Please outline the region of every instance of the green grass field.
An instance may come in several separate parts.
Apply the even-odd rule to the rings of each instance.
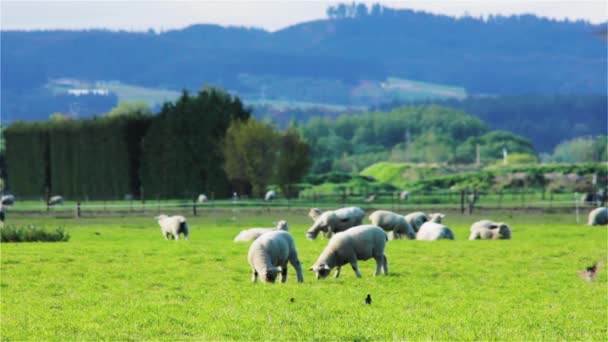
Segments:
[[[432,242],[389,241],[386,251],[390,272],[388,276],[373,277],[374,260],[359,263],[364,277],[358,280],[347,266],[339,279],[315,280],[312,272],[306,271],[304,284],[297,284],[292,266],[285,284],[253,284],[246,256],[249,245],[233,243],[232,239],[243,227],[272,226],[272,221],[287,218],[305,271],[314,262],[326,244],[326,240],[307,241],[303,233],[311,224],[309,217],[291,213],[239,212],[236,221],[230,215],[207,212],[197,217],[190,217],[191,241],[165,241],[152,217],[109,217],[74,219],[8,216],[12,223],[44,225],[50,228],[64,226],[70,233],[71,241],[59,243],[7,243],[1,245],[1,309],[0,340],[343,340],[356,341],[379,340],[606,340],[608,324],[608,291],[606,269],[602,270],[596,282],[587,283],[577,276],[578,271],[598,260],[606,264],[608,235],[605,227],[590,227],[574,224],[572,215],[497,214],[491,219],[508,221],[513,229],[513,241],[468,241],[468,227],[478,216],[448,215],[444,222],[454,230],[457,240]],[[364,305],[363,300],[369,292],[374,300],[371,306]]]

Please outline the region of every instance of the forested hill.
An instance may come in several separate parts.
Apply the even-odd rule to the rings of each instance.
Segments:
[[[72,78],[82,80],[115,80],[132,84],[173,89],[199,89],[202,84],[211,84],[238,92],[258,91],[257,86],[243,81],[242,75],[268,75],[283,78],[305,78],[333,80],[352,85],[364,80],[382,81],[390,76],[462,87],[470,94],[577,93],[605,93],[607,79],[606,41],[597,36],[604,27],[580,21],[574,22],[548,20],[529,15],[508,17],[491,17],[485,20],[468,17],[458,19],[408,10],[397,10],[378,7],[362,8],[360,4],[354,12],[337,6],[328,10],[329,19],[303,23],[273,33],[258,29],[228,28],[211,25],[198,25],[175,31],[135,33],[97,30],[85,31],[2,31],[1,62],[3,91],[14,93],[42,86],[51,78]]]

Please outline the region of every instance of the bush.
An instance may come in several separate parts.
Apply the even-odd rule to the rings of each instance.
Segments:
[[[31,225],[20,226],[7,225],[0,229],[1,242],[33,242],[40,241],[53,242],[68,241],[70,236],[64,229],[63,227],[59,227],[54,231],[48,231],[42,228]]]

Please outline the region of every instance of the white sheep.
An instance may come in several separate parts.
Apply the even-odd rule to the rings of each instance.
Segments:
[[[400,199],[400,200],[404,201],[408,200],[409,196],[409,192],[404,190],[405,191],[401,191],[400,196],[399,195]]]
[[[428,220],[428,222],[442,223],[442,219],[446,216],[444,214],[438,213],[430,213],[432,214],[427,214]]]
[[[57,204],[62,205],[64,201],[63,197],[58,195],[50,198],[47,203],[49,207],[50,206],[57,205]]]
[[[382,228],[372,225],[360,225],[334,235],[317,260],[309,270],[316,272],[316,279],[326,278],[330,273],[333,267],[337,267],[335,278],[339,277],[341,267],[346,264],[350,263],[357,277],[361,277],[357,261],[374,258],[376,262],[376,270],[374,275],[379,275],[383,268],[384,274],[388,274],[388,262],[384,251],[388,237]]]
[[[266,202],[267,201],[271,201],[275,199],[276,197],[277,196],[275,191],[273,190],[271,190],[266,193],[264,198]]]
[[[389,211],[381,210],[377,210],[370,215],[369,219],[372,225],[378,226],[387,231],[393,231],[393,239],[400,239],[404,234],[410,239],[415,239],[415,233],[412,227],[406,220],[404,216]]]
[[[282,230],[287,231],[289,230],[286,220],[280,220],[275,228],[252,228],[241,231],[234,239],[235,242],[240,242],[253,241],[263,234],[273,231],[278,230]]]
[[[321,209],[317,208],[311,208],[308,214],[308,215],[313,221],[313,222],[317,220],[317,219],[323,212]]]
[[[161,228],[162,235],[168,240],[170,236],[171,237],[176,240],[179,240],[179,234],[183,234],[186,239],[189,240],[189,231],[187,223],[185,217],[179,215],[173,216],[168,216],[163,214],[157,217],[156,218]]]
[[[263,283],[264,282],[274,283],[279,272],[281,273],[281,282],[284,283],[287,278],[287,263],[289,262],[295,268],[298,282],[303,282],[303,274],[301,264],[299,260],[294,240],[290,233],[280,230],[265,233],[253,242],[249,249],[248,256],[248,261],[252,270],[252,282],[256,282],[259,275]]]
[[[588,220],[588,224],[589,226],[598,225],[604,225],[608,224],[608,208],[604,207],[600,207],[593,210],[589,213]]]
[[[481,220],[473,224],[470,229],[471,233],[468,240],[485,239],[511,239],[511,232],[510,228],[506,223],[500,222],[495,222],[488,220]]]
[[[306,237],[311,240],[315,239],[319,232],[325,232],[329,236],[334,233],[346,230],[350,228],[361,224],[365,213],[361,208],[355,207],[348,207],[335,210],[325,211],[317,218],[311,227],[306,233]]]
[[[207,202],[208,200],[207,196],[204,194],[200,194],[197,199],[197,203],[202,204]]]
[[[454,240],[454,235],[452,231],[446,226],[442,224],[434,222],[425,222],[420,228],[416,236],[416,240],[421,240],[430,241],[442,239],[447,239]]]
[[[0,200],[0,203],[4,205],[13,205],[15,200],[15,199],[14,195],[10,194],[8,195],[3,195]]]
[[[414,212],[404,216],[406,220],[414,230],[416,232],[418,232],[423,223],[429,221],[429,217],[423,212]]]

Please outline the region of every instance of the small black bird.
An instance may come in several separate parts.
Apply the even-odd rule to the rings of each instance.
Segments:
[[[590,266],[585,268],[585,270],[579,272],[579,274],[584,280],[588,281],[592,281],[596,278],[599,271],[600,266],[598,262],[597,262]]]
[[[295,298],[290,298],[290,303],[294,303],[295,302]]]
[[[371,305],[372,301],[371,295],[369,294],[368,293],[365,299],[365,304],[370,305]]]

